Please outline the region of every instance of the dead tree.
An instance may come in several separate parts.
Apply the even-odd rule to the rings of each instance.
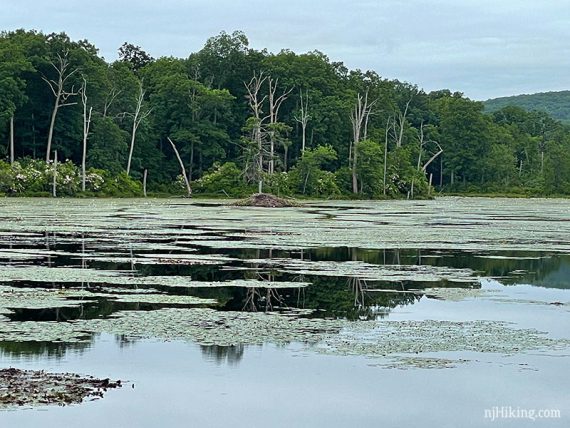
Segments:
[[[387,192],[386,183],[387,172],[388,144],[388,139],[391,128],[390,121],[391,123],[391,118],[388,118],[386,125],[385,134],[384,154],[383,177],[383,194],[385,197]]]
[[[144,169],[143,176],[143,194],[146,199],[147,196],[147,185],[148,169]]]
[[[182,174],[184,179],[187,191],[187,196],[191,198],[192,192],[191,187],[188,179],[184,165],[184,164],[176,147],[174,143],[170,138],[171,137],[167,137],[167,139],[171,145],[174,151],[180,165]]]
[[[396,147],[398,148],[402,146],[403,140],[403,135],[406,122],[406,119],[410,104],[413,98],[413,95],[411,95],[409,100],[407,101],[403,112],[400,110],[398,110],[397,115],[394,116],[394,125],[393,123],[396,139]]]
[[[363,97],[360,93],[357,96],[357,100],[351,112],[350,120],[351,120],[353,135],[353,140],[351,143],[349,151],[349,163],[351,163],[352,175],[352,181],[353,193],[358,193],[357,166],[357,146],[360,141],[367,138],[367,129],[372,107],[376,104],[377,100],[369,102],[368,97],[368,91],[367,89]]]
[[[281,95],[277,96],[278,79],[273,80],[270,76],[267,78],[268,86],[268,107],[269,109],[267,117],[269,121],[269,130],[268,134],[270,147],[269,150],[269,163],[268,170],[269,174],[273,174],[274,172],[275,140],[276,126],[278,122],[278,115],[280,107],[285,100],[287,99],[293,88],[284,91]]]
[[[131,167],[132,159],[136,137],[136,134],[141,122],[149,116],[152,110],[152,109],[142,110],[145,93],[143,86],[143,82],[141,80],[139,83],[139,93],[137,97],[135,112],[127,114],[133,118],[133,122],[131,134],[131,140],[128,159],[127,166],[127,175],[129,175]]]
[[[433,140],[425,140],[424,130],[424,126],[423,121],[420,125],[419,142],[419,147],[417,165],[417,170],[425,173],[429,165],[439,156],[443,153],[443,149],[441,147],[439,143]],[[422,167],[421,163],[423,152],[424,145],[428,143],[434,143],[438,147],[438,151],[430,157],[430,158]],[[412,200],[414,197],[414,179],[412,179],[410,191]],[[430,187],[431,185],[431,177],[430,179]]]
[[[122,90],[120,90],[114,87],[112,87],[109,92],[106,96],[104,101],[102,117],[107,117],[109,111],[113,103],[117,97],[121,94]]]
[[[92,106],[87,109],[87,103],[88,99],[87,94],[87,82],[84,77],[82,86],[80,90],[82,103],[83,107],[83,136],[82,159],[82,191],[85,192],[86,188],[86,167],[87,145],[88,137],[90,129],[93,108]]]
[[[10,118],[10,131],[9,142],[10,160],[10,164],[13,164],[15,159],[14,148],[14,115],[12,114]]]
[[[54,198],[57,197],[57,177],[58,157],[57,150],[55,150],[54,153],[53,171],[52,186],[52,195]]]
[[[262,193],[263,183],[262,177],[263,167],[263,141],[264,137],[262,127],[263,104],[268,96],[261,96],[261,90],[263,83],[268,79],[262,72],[258,74],[255,73],[249,83],[244,83],[245,86],[248,93],[247,97],[249,106],[253,115],[252,140],[254,143],[258,152],[257,157],[258,193]]]
[[[303,154],[305,150],[306,144],[306,132],[308,121],[310,120],[310,116],[308,112],[309,100],[308,90],[305,94],[305,97],[303,97],[303,92],[301,88],[300,93],[300,109],[299,116],[295,115],[294,118],[301,126],[302,136],[302,143],[301,154]]]
[[[50,65],[56,70],[56,79],[49,79],[43,75],[42,78],[49,86],[55,98],[54,105],[52,111],[48,135],[46,154],[46,162],[50,160],[50,155],[55,124],[58,112],[61,107],[73,105],[77,104],[77,102],[69,102],[70,97],[77,95],[78,92],[74,90],[73,85],[70,90],[66,89],[69,79],[79,70],[77,69],[71,70],[68,57],[69,53],[66,50],[63,55],[57,54],[57,61],[50,62]]]

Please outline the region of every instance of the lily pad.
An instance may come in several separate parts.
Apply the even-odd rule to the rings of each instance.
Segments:
[[[14,368],[0,369],[0,410],[4,410],[21,407],[34,407],[50,405],[57,405],[62,406],[80,403],[87,399],[93,400],[102,398],[105,392],[110,389],[120,388],[123,384],[120,380],[114,381],[108,379],[98,379],[91,376],[82,376],[72,373],[49,373],[44,371],[30,370],[22,370]]]

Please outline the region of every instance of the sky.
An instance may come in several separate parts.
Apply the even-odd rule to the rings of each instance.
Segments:
[[[154,57],[165,56],[185,57],[201,48],[207,39],[224,31],[243,30],[249,38],[250,47],[277,52],[284,48],[300,53],[317,49],[328,55],[331,60],[342,61],[351,69],[374,70],[383,77],[413,83],[428,91],[446,88],[461,92],[475,100],[520,94],[570,89],[570,0],[280,0],[49,0],[1,0],[0,15],[0,30],[8,31],[20,28],[40,30],[47,33],[64,31],[74,39],[87,39],[99,48],[101,55],[110,61],[116,59],[118,47],[125,41],[138,45]]]

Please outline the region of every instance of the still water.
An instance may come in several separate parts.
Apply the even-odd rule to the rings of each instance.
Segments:
[[[441,335],[475,334],[473,341],[484,345],[461,348],[438,345],[431,336],[403,329],[399,341],[427,346],[413,352],[321,352],[318,341],[288,340],[237,343],[230,346],[216,345],[219,335],[208,341],[158,337],[123,334],[93,333],[79,342],[33,340],[25,334],[0,341],[1,366],[78,373],[128,381],[124,388],[108,392],[103,399],[72,406],[0,411],[0,426],[15,427],[81,425],[85,427],[288,426],[530,426],[568,426],[570,411],[570,346],[570,226],[567,222],[569,203],[562,201],[465,200],[448,198],[431,202],[317,203],[298,209],[280,211],[226,207],[214,202],[195,204],[178,201],[84,201],[0,200],[0,283],[2,296],[18,290],[55,291],[73,303],[67,305],[46,300],[15,304],[7,295],[1,306],[5,324],[15,328],[28,320],[40,327],[51,320],[60,323],[106,319],[128,311],[159,311],[165,308],[210,308],[223,313],[275,313],[280,316],[348,322],[343,331],[359,325],[390,323],[396,330],[410,322],[436,329],[430,322],[450,322],[455,330],[442,330]],[[559,410],[561,417],[541,420],[503,418],[492,421],[484,412],[494,408]],[[507,341],[526,328],[549,340],[549,344],[519,349],[516,343],[503,352],[491,349],[494,341]],[[504,323],[506,335],[484,338],[484,331],[456,330],[458,325],[481,322]],[[205,299],[193,305],[167,300],[164,296]],[[357,328],[357,347],[372,340]],[[82,298],[64,296],[73,291],[82,291]],[[138,296],[152,294],[155,300]]]

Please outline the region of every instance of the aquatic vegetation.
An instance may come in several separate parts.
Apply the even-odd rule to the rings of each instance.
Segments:
[[[371,321],[351,322],[335,319],[307,318],[299,313],[222,312],[206,308],[178,309],[169,308],[152,311],[122,311],[109,318],[102,319],[78,320],[71,322],[0,322],[0,340],[29,341],[77,342],[88,339],[90,334],[107,333],[136,338],[151,338],[190,341],[203,345],[227,346],[270,343],[283,344],[294,342],[304,343],[311,350],[338,355],[357,355],[377,358],[390,357],[386,364],[410,365],[416,368],[423,360],[409,360],[411,354],[418,357],[426,353],[467,351],[508,355],[537,350],[560,350],[570,347],[570,340],[549,338],[545,333],[530,329],[520,329],[510,323],[493,321],[472,321],[458,322],[433,320],[417,321]],[[427,361],[425,366],[441,365],[434,361]]]
[[[305,318],[292,315],[287,316],[278,313],[250,312],[223,312],[205,308],[185,309],[177,309],[169,308],[150,312],[130,311],[123,311],[108,319],[82,320],[75,323],[75,328],[142,338],[159,338],[165,340],[188,340],[204,345],[229,346],[243,344],[262,344],[266,342],[281,344],[297,341],[314,343],[320,340],[322,333],[338,332],[344,322],[336,320],[327,320],[316,318]]]
[[[520,200],[497,201],[444,198],[426,202],[410,201],[373,202],[349,201],[306,203],[303,207],[274,210],[252,207],[228,207],[219,202],[198,203],[185,200],[25,200],[0,200],[0,245],[0,341],[50,341],[58,343],[81,343],[102,332],[123,337],[189,341],[208,346],[303,343],[306,349],[330,354],[368,356],[386,368],[447,368],[467,361],[448,357],[449,352],[480,352],[507,355],[532,351],[566,349],[568,342],[531,329],[520,329],[512,323],[489,321],[394,321],[383,319],[397,305],[413,304],[422,296],[450,301],[478,299],[509,304],[552,303],[510,298],[495,290],[479,288],[487,272],[463,266],[461,257],[499,263],[513,262],[509,270],[499,270],[497,276],[516,278],[521,266],[515,263],[544,261],[537,252],[570,253],[570,224],[565,217],[570,201],[540,200],[540,210]],[[73,308],[87,303],[113,306],[102,317],[69,321],[9,321],[17,309]],[[143,311],[122,309],[133,303],[174,307]],[[379,298],[389,294],[407,297],[395,299]],[[558,305],[567,310],[566,300]],[[239,312],[246,307],[253,312]]]
[[[4,283],[19,281],[28,281],[42,283],[55,283],[59,284],[74,283],[109,284],[128,286],[147,286],[184,287],[234,287],[295,288],[309,286],[309,282],[265,281],[256,279],[220,281],[193,281],[191,277],[183,276],[134,276],[134,271],[106,270],[57,267],[35,266],[0,266],[0,281]]]
[[[570,346],[570,340],[552,339],[546,333],[531,329],[518,329],[511,323],[485,320],[457,322],[453,321],[425,320],[423,321],[384,321],[368,323],[355,323],[344,329],[338,335],[330,335],[323,339],[318,348],[321,352],[347,355],[386,356],[396,354],[418,354],[422,353],[467,351],[504,354],[509,355],[528,351],[546,349],[564,349]]]
[[[120,380],[114,381],[108,379],[98,379],[91,376],[83,376],[72,373],[52,373],[35,370],[22,370],[14,368],[0,369],[0,410],[7,410],[20,407],[26,408],[39,406],[54,405],[62,406],[81,403],[86,399],[94,400],[100,398],[110,389],[120,388],[123,384]]]
[[[469,363],[469,360],[463,359],[457,359],[455,360],[443,358],[417,357],[399,357],[390,359],[387,363],[381,363],[371,364],[371,366],[380,367],[386,369],[397,369],[401,370],[416,369],[443,369],[454,368],[461,364]]]
[[[219,201],[198,205],[191,201],[147,200],[117,201],[85,200],[26,200],[24,204],[9,199],[0,201],[0,206],[4,215],[0,220],[0,229],[15,232],[96,234],[126,249],[145,249],[184,250],[178,244],[153,242],[165,236],[181,238],[191,242],[192,236],[202,236],[195,241],[201,246],[216,248],[289,248],[346,247],[386,249],[393,248],[421,248],[484,251],[496,250],[561,251],[570,252],[570,240],[563,238],[570,234],[570,226],[564,217],[570,203],[563,200],[536,200],[532,203],[541,207],[539,212],[525,200],[509,199],[500,200],[456,198],[441,198],[434,201],[394,201],[386,202],[342,201],[309,203],[300,208],[268,211],[261,208],[223,207]],[[210,239],[202,239],[205,233],[211,233]],[[65,215],[54,215],[63,211]]]
[[[343,262],[329,261],[314,262],[309,260],[289,259],[254,259],[245,261],[249,264],[276,266],[277,271],[300,275],[344,277],[358,278],[362,280],[396,282],[404,281],[437,282],[447,281],[451,282],[478,283],[478,279],[473,271],[469,269],[458,269],[427,265],[376,265],[358,261],[347,261]]]
[[[0,309],[38,309],[51,308],[74,307],[86,302],[82,300],[78,300],[78,298],[91,297],[89,294],[67,294],[59,292],[56,290],[50,291],[43,289],[17,288],[12,287],[0,286]],[[12,311],[5,311],[9,313]]]
[[[191,296],[185,296],[165,294],[121,294],[117,295],[110,294],[102,296],[113,299],[114,302],[130,303],[143,303],[156,304],[179,305],[214,305],[218,302],[214,299],[209,299]]]
[[[429,298],[434,298],[452,301],[460,301],[465,299],[486,298],[498,294],[498,290],[493,290],[477,288],[450,288],[446,287],[444,288],[429,288],[421,290],[417,290],[418,293],[423,294]]]

